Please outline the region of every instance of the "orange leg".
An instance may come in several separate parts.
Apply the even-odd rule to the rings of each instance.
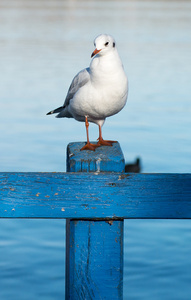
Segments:
[[[89,123],[87,117],[85,117],[85,122],[87,137],[87,144],[80,149],[81,151],[84,150],[90,150],[95,151],[96,148],[100,146],[101,145],[95,144],[90,143],[89,138]]]
[[[112,146],[112,144],[117,142],[118,141],[105,140],[103,139],[102,134],[101,126],[99,125],[98,124],[99,128],[99,134],[98,143],[97,143],[100,147],[101,145],[108,146]]]

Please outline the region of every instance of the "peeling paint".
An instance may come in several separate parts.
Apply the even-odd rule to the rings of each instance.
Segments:
[[[96,161],[96,169],[97,167],[96,173],[100,173],[100,162],[102,161],[99,157]]]
[[[122,180],[132,176],[132,174],[121,174],[120,176],[119,174],[118,180]]]
[[[61,208],[61,211],[65,211],[65,209],[63,208]]]
[[[108,223],[110,226],[113,225],[113,220],[110,220],[105,222]]]

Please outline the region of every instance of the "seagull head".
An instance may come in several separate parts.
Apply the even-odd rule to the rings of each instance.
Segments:
[[[105,55],[109,52],[115,49],[115,41],[113,37],[109,35],[105,34],[102,34],[95,38],[94,43],[95,49],[92,54],[91,57],[92,57],[99,53],[100,56]]]

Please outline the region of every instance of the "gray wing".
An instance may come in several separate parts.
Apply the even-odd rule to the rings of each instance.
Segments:
[[[70,101],[78,90],[86,84],[90,79],[90,68],[85,68],[87,69],[84,69],[77,74],[72,81],[71,85],[70,86],[64,103],[63,106],[62,106],[51,111],[46,114],[49,115],[56,113],[60,113],[57,116],[58,118],[63,117],[72,117],[72,116],[68,111],[67,106],[68,106]]]
[[[65,107],[69,105],[70,99],[72,99],[76,92],[87,83],[90,79],[90,68],[86,68],[79,72],[74,78],[70,86],[64,103],[63,107]]]

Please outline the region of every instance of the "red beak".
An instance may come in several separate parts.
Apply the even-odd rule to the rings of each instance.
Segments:
[[[101,51],[101,49],[99,50],[97,50],[97,47],[93,52],[91,56],[91,58]]]

